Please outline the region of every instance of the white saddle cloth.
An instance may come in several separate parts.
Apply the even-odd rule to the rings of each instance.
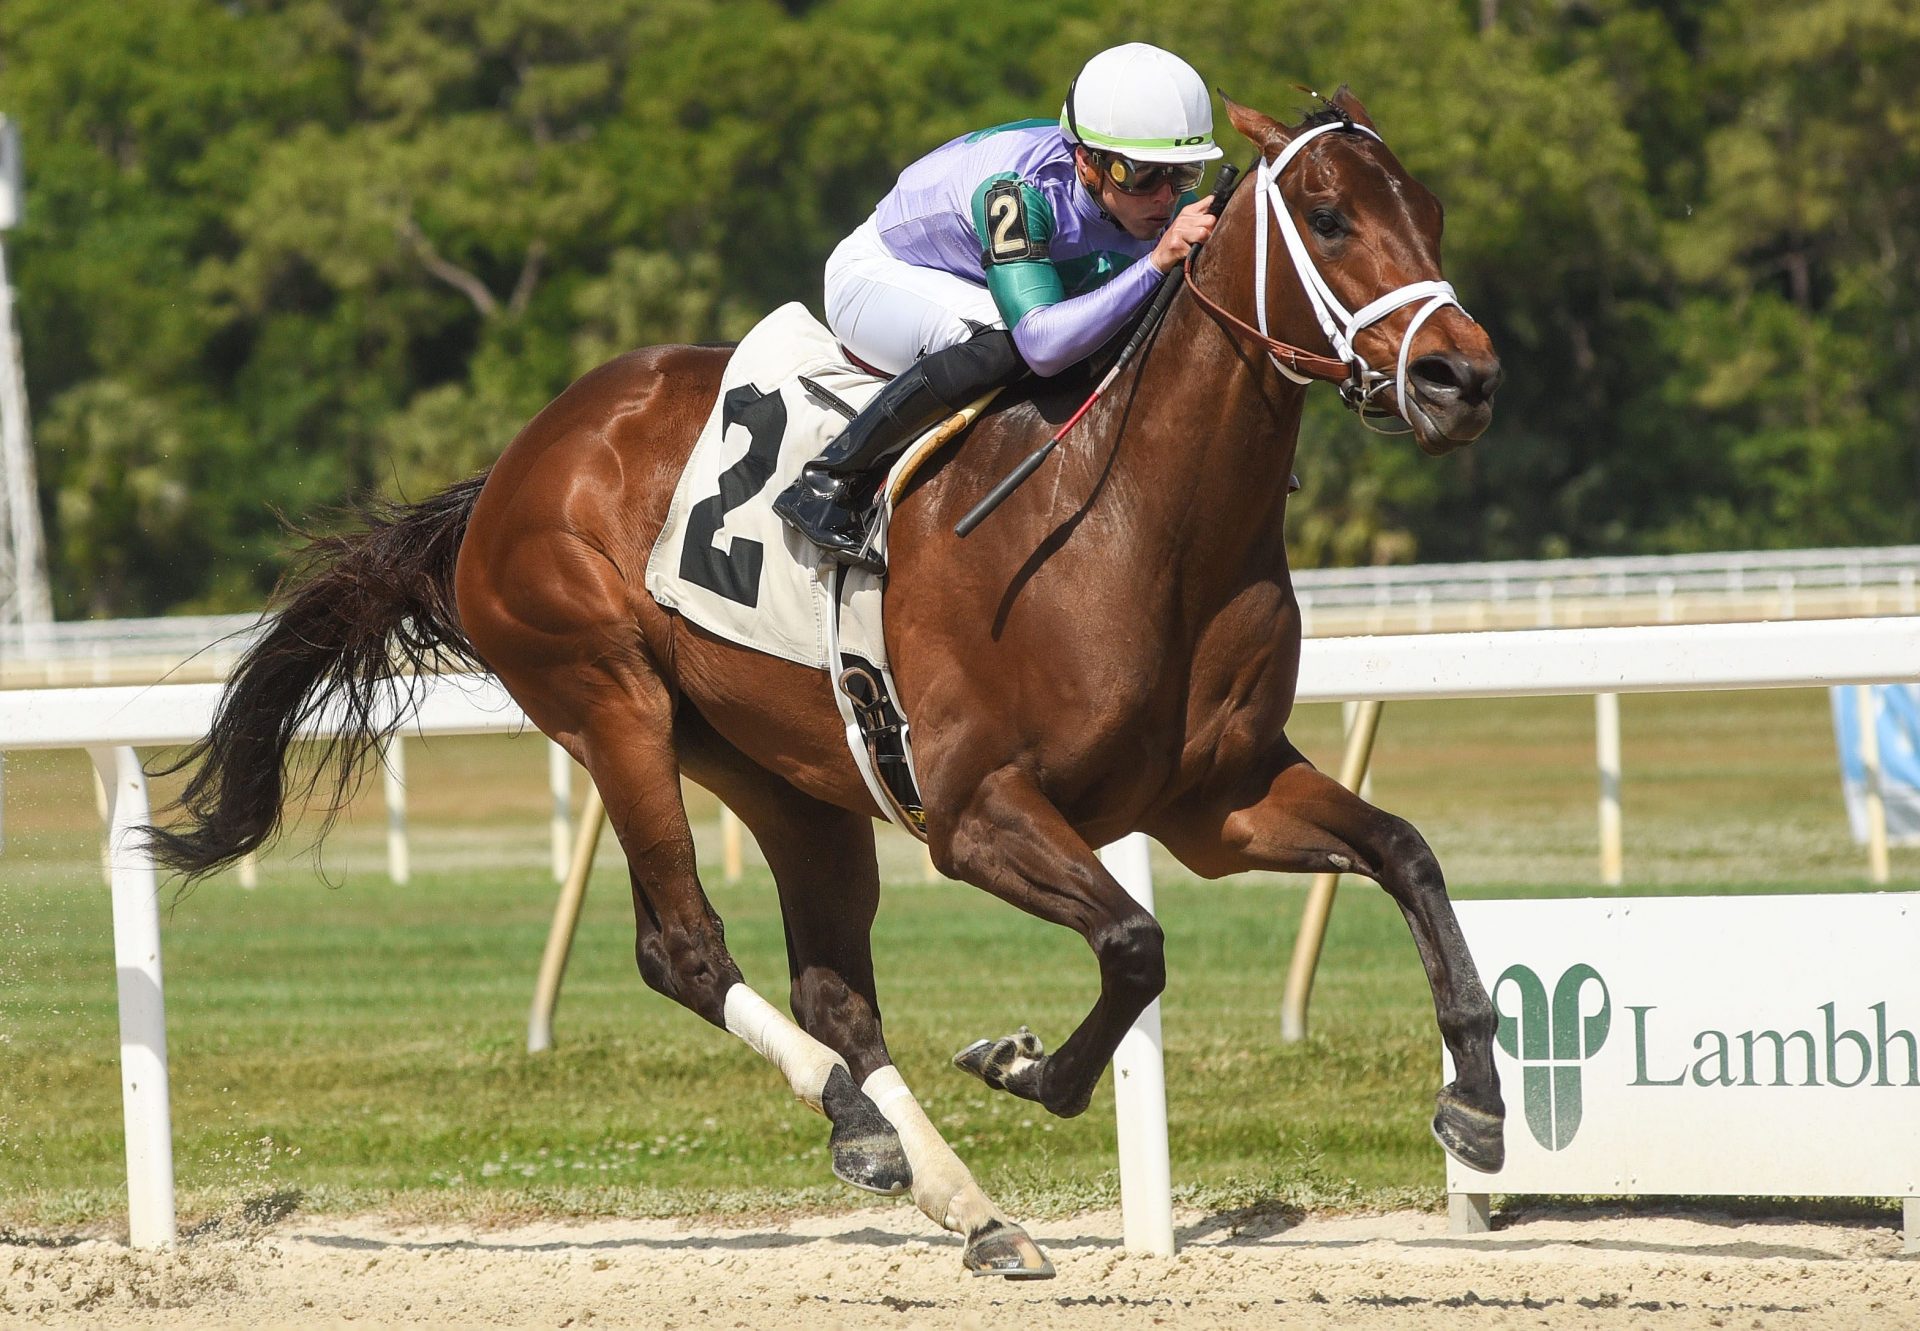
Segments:
[[[847,417],[829,404],[829,394],[857,412],[884,382],[850,365],[831,333],[797,302],[769,313],[740,343],[723,374],[718,399],[677,484],[667,518],[649,556],[645,584],[655,601],[728,641],[839,676],[841,651],[878,666],[894,699],[881,619],[883,581],[867,570],[849,569],[836,579],[837,568],[772,512],[772,501],[845,425]],[[836,684],[834,691],[857,763],[882,809],[892,809],[880,790],[846,695]],[[834,614],[835,582],[841,613]]]

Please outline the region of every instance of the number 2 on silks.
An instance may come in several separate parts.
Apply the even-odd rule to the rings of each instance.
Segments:
[[[1046,241],[1033,239],[1029,231],[1025,200],[1018,181],[1006,180],[992,185],[984,197],[984,211],[989,231],[989,244],[985,257],[990,264],[1045,259],[1049,255]]]
[[[787,422],[787,409],[778,392],[764,393],[749,384],[732,389],[724,397],[721,419],[722,437],[735,423],[745,427],[750,437],[747,452],[720,475],[718,492],[692,506],[680,567],[681,577],[749,608],[757,606],[764,548],[760,541],[734,536],[724,552],[712,544],[728,513],[761,491],[772,477]]]
[[[991,198],[988,209],[991,226],[993,254],[997,257],[1022,253],[1027,245],[1024,233],[1016,235],[1015,230],[1020,221],[1020,201],[1017,194],[1002,194]]]

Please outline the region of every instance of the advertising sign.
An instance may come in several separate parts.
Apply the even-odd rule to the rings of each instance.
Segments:
[[[1478,1173],[1448,1158],[1448,1191],[1459,1193],[1727,1194],[1920,1196],[1920,893],[1464,901],[1456,903],[1465,936],[1500,1017],[1495,1054],[1507,1111],[1505,1166],[1498,1174]]]

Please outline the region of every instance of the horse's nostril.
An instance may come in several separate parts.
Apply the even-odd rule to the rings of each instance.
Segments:
[[[1409,367],[1409,373],[1430,388],[1458,392],[1466,387],[1466,372],[1461,358],[1451,354],[1429,354],[1414,361]]]
[[[1459,353],[1434,353],[1419,358],[1409,365],[1409,375],[1420,380],[1429,392],[1456,396],[1475,403],[1490,400],[1502,380],[1502,368],[1495,359],[1476,360]]]

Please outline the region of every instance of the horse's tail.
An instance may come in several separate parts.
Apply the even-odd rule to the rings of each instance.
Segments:
[[[313,538],[274,595],[280,611],[230,677],[208,735],[166,772],[198,765],[174,807],[186,816],[169,827],[146,828],[155,861],[193,880],[257,850],[278,834],[287,790],[310,797],[330,773],[332,789],[322,837],[353,792],[367,755],[399,727],[425,676],[444,663],[460,662],[484,669],[458,622],[453,585],[457,555],[485,476],[484,472],[414,505],[371,503],[360,510],[367,526],[357,533]],[[290,762],[290,750],[299,729],[322,714],[334,727],[330,738]]]

